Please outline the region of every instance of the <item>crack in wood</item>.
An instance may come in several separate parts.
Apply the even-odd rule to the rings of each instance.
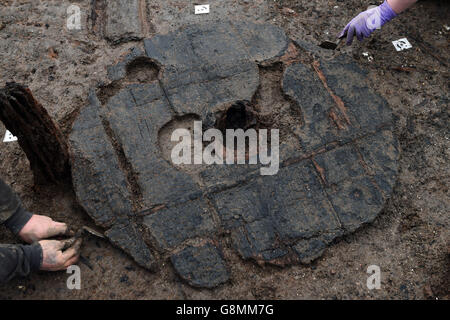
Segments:
[[[320,62],[316,60],[316,61],[313,62],[312,66],[322,82],[325,88],[329,93],[335,102],[338,109],[344,118],[344,119],[347,124],[347,125],[351,125],[351,122],[347,114],[347,109],[344,103],[341,98],[336,95],[329,87],[327,82],[326,77],[320,68]]]

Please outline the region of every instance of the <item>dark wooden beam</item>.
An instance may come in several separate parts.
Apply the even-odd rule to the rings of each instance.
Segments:
[[[70,179],[70,171],[68,147],[59,128],[53,121],[46,110],[33,96],[30,90],[26,87],[16,83],[7,83],[5,87],[0,89],[0,119],[4,124],[8,130],[18,138],[18,142],[28,158],[34,175],[35,183],[40,184],[51,182],[52,183],[61,183]]]

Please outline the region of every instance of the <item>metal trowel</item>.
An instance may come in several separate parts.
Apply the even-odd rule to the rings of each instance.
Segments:
[[[76,233],[75,238],[81,238],[87,236],[93,236],[99,238],[105,239],[105,236],[101,233],[89,227],[85,226],[84,226]]]
[[[338,50],[341,46],[343,42],[344,36],[343,36],[336,42],[329,41],[325,41],[320,44],[319,47],[330,50]]]

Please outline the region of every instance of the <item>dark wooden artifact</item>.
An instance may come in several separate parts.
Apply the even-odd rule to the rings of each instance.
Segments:
[[[7,83],[5,87],[0,89],[0,119],[9,131],[17,137],[19,144],[28,158],[34,175],[35,183],[40,184],[49,182],[56,183],[60,183],[70,178],[70,171],[68,151],[67,145],[59,128],[53,121],[45,109],[33,96],[30,90],[25,86],[15,83]]]

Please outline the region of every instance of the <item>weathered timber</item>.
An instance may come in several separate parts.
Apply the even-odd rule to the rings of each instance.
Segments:
[[[68,147],[59,128],[50,117],[46,110],[33,96],[30,90],[25,86],[15,83],[7,83],[5,87],[0,90],[0,119],[11,133],[18,137],[18,142],[28,158],[34,175],[35,183],[40,184],[49,182],[54,183],[61,183],[70,178],[70,169],[68,151]]]

